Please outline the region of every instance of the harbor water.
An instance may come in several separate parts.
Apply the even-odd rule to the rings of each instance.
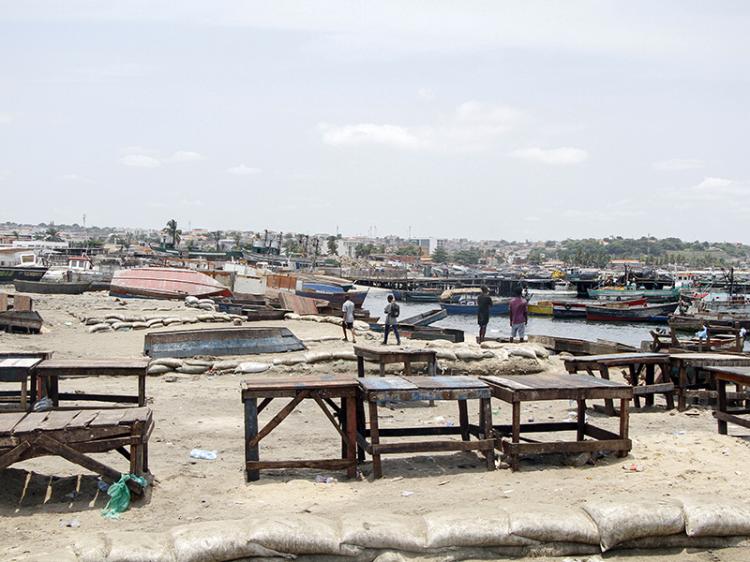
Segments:
[[[583,339],[591,341],[601,339],[627,344],[640,348],[641,341],[651,341],[650,330],[667,327],[665,325],[642,323],[620,323],[588,322],[583,319],[556,319],[550,316],[530,316],[527,328],[527,334],[544,335]],[[468,339],[477,335],[479,331],[475,315],[451,315],[431,326],[464,330]],[[389,291],[377,288],[371,288],[363,306],[367,310],[382,323],[383,319],[383,311]],[[507,315],[491,317],[487,333],[487,337],[510,337],[509,319]],[[439,303],[422,303],[400,302],[400,320],[420,313],[439,308]]]

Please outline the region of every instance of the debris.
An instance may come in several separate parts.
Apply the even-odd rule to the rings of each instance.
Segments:
[[[191,450],[190,455],[191,458],[206,460],[216,460],[217,456],[217,451],[211,451],[199,449],[196,448]]]
[[[401,496],[404,497],[408,497],[413,495],[415,493],[412,491],[408,491],[404,490],[406,491],[402,491]]]
[[[338,481],[335,477],[329,476],[317,475],[315,479],[315,483],[330,484],[337,483]]]
[[[63,521],[61,526],[66,527],[72,528],[76,528],[80,527],[81,524],[79,519],[75,518],[72,519],[67,521]]]
[[[643,472],[645,469],[643,465],[642,464],[638,464],[632,463],[634,464],[626,465],[622,465],[623,470],[627,471],[628,472]]]

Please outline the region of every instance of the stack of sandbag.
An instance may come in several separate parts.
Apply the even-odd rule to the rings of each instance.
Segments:
[[[207,312],[190,317],[168,316],[136,316],[112,313],[99,317],[85,317],[81,320],[87,326],[90,333],[118,331],[152,329],[175,325],[193,324],[207,322],[232,322],[245,320],[244,316],[232,314],[213,312]]]
[[[191,308],[195,308],[208,311],[216,311],[217,307],[214,301],[208,298],[200,299],[194,296],[186,296],[184,302],[186,307]]]

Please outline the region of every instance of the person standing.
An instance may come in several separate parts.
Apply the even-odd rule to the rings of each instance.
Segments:
[[[485,339],[487,327],[490,319],[490,311],[492,304],[492,300],[489,295],[487,286],[481,286],[481,293],[477,300],[478,311],[478,315],[477,319],[479,327],[479,332],[478,343],[482,343]]]
[[[356,344],[356,338],[354,330],[354,315],[355,305],[348,294],[345,301],[342,306],[342,323],[344,335],[344,341],[348,341],[347,334],[347,327],[351,332],[352,338],[352,342]]]
[[[387,345],[388,338],[390,331],[393,331],[397,341],[397,345],[401,345],[400,336],[398,330],[398,323],[397,319],[400,313],[400,307],[395,301],[393,295],[389,294],[387,298],[388,303],[383,311],[386,315],[383,345]]]
[[[510,315],[511,335],[510,340],[512,343],[517,335],[520,341],[525,341],[526,337],[525,331],[528,320],[528,303],[523,297],[523,289],[519,286],[514,291],[514,296],[511,300],[509,305],[510,309]]]

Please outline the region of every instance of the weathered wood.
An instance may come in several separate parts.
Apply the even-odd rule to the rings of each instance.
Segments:
[[[350,469],[352,463],[347,459],[320,459],[316,460],[312,460],[295,460],[273,461],[246,461],[246,469],[248,473],[255,472],[265,469],[307,468],[334,470]]]
[[[213,356],[275,353],[304,350],[306,346],[287,328],[281,327],[243,328],[223,328],[161,332],[151,332],[145,335],[144,353],[153,358],[170,357],[191,357],[199,355],[209,355]]]

